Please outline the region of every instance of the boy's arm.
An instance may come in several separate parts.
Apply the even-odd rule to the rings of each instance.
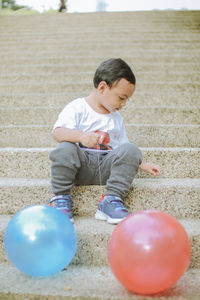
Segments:
[[[59,143],[64,142],[80,143],[89,148],[93,147],[97,144],[99,139],[99,135],[97,133],[93,132],[84,132],[80,130],[72,129],[62,127],[58,127],[54,129],[53,134],[54,139]]]
[[[141,168],[141,170],[154,176],[159,176],[161,173],[161,171],[159,166],[152,163],[145,163],[143,160],[139,167],[140,170]]]

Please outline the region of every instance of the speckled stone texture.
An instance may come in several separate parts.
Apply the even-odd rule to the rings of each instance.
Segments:
[[[125,119],[127,124],[135,123],[139,123],[142,119],[144,124],[154,124],[158,123],[163,124],[175,124],[179,123],[186,124],[195,124],[199,121],[200,109],[195,108],[190,110],[182,108],[154,107],[135,107],[128,104],[126,108],[125,107],[121,113],[122,117]],[[30,125],[48,125],[55,122],[59,113],[62,109],[62,107],[57,108],[45,107],[36,107],[32,109],[26,108],[21,108],[9,109],[5,108],[0,109],[0,113],[2,117],[2,122],[8,125]],[[15,119],[13,121],[13,115],[15,115]],[[200,94],[200,88],[199,91]]]
[[[146,124],[141,125],[133,124],[126,124],[127,133],[128,135],[129,141],[141,147],[191,147],[198,148],[200,143],[199,133],[200,131],[200,125],[189,124],[181,125],[159,124]],[[48,147],[56,147],[57,144],[53,138],[51,133],[52,127],[48,125],[8,125],[6,126],[0,126],[0,143],[1,147],[23,147],[21,148],[28,147],[28,148],[35,147],[45,148]],[[184,131],[184,135],[182,134]],[[177,136],[179,137],[177,140]]]
[[[31,300],[58,299],[83,300],[149,300],[155,298],[161,300],[200,300],[200,204],[200,121],[199,25],[200,11],[185,11],[165,11],[79,14],[58,14],[0,17],[0,179],[0,300]],[[92,77],[99,63],[111,57],[121,57],[127,61],[134,71],[137,80],[136,91],[121,112],[126,126],[129,139],[141,148],[145,160],[159,164],[163,172],[158,179],[139,171],[124,202],[129,210],[157,209],[166,211],[178,219],[186,230],[191,241],[192,251],[190,267],[181,279],[171,289],[153,297],[135,295],[128,292],[117,282],[108,266],[107,257],[107,242],[115,226],[93,219],[104,187],[96,186],[74,187],[72,191],[75,224],[79,245],[76,255],[66,270],[48,278],[31,278],[21,273],[8,262],[3,246],[3,241],[5,229],[12,215],[24,207],[36,204],[44,204],[51,197],[49,152],[56,144],[52,137],[51,131],[58,114],[65,105],[75,98],[88,96],[92,87]]]
[[[49,153],[51,150],[51,148],[0,148],[0,163],[1,167],[0,172],[0,177],[14,177],[15,179],[17,169],[17,177],[22,178],[50,178],[50,166]],[[142,152],[144,161],[151,161],[161,166],[162,171],[161,178],[192,178],[199,177],[200,171],[200,164],[197,163],[200,161],[200,148],[140,148]],[[150,178],[151,176],[143,172],[139,172],[137,177],[144,178]]]
[[[134,211],[146,209],[160,209],[165,210],[172,214],[178,218],[194,217],[199,217],[200,211],[199,201],[200,183],[200,179],[135,179],[130,190],[130,191],[124,201],[127,207],[130,211]],[[45,204],[47,200],[52,197],[49,180],[41,179],[22,179],[2,178],[0,181],[0,186],[1,190],[0,201],[1,213],[6,214],[12,214],[26,206],[38,204]],[[74,186],[72,191],[73,205],[73,214],[80,216],[88,216],[93,217],[96,211],[101,196],[104,191],[104,186]]]
[[[66,91],[60,94],[58,93],[51,93],[39,94],[39,98],[37,93],[32,93],[31,97],[26,94],[3,94],[1,97],[1,103],[2,107],[6,108],[15,106],[23,108],[27,108],[31,106],[40,106],[55,107],[55,105],[58,107],[64,107],[68,103],[74,99],[80,97],[84,97],[86,96],[85,92],[80,94],[80,91],[76,90],[75,92]],[[166,107],[170,106],[186,108],[190,107],[193,109],[199,106],[199,101],[198,94],[182,93],[169,94],[160,90],[158,95],[152,89],[147,91],[143,88],[140,90],[136,89],[132,98],[130,98],[130,101],[133,101],[136,106],[162,106]],[[199,78],[198,71],[199,67],[191,63],[191,67],[195,69],[192,74],[189,64],[183,64],[182,70],[179,68],[178,72],[181,72],[181,76],[186,79],[182,82],[187,82],[192,80],[193,76]],[[50,65],[51,66],[46,65],[45,67],[39,66],[29,66],[23,65],[23,71],[27,73],[26,69],[31,69],[38,74],[43,73],[42,68],[50,68],[49,74],[48,72],[44,73],[46,77],[46,75],[54,76],[55,73],[58,72],[58,67]],[[67,66],[68,73],[65,73],[66,79],[70,76],[72,76],[75,72],[76,76],[81,73],[85,75],[86,71],[84,72],[85,65],[80,65],[81,70],[78,73],[74,71],[70,72],[70,66],[68,64]],[[157,70],[151,71],[149,67],[147,74],[146,75],[147,77],[152,74],[154,77],[162,74],[160,71],[160,64],[157,65]],[[8,74],[11,72],[16,72],[18,71],[17,76],[19,76],[19,72],[16,65],[15,67],[9,67]],[[61,73],[66,72],[66,65],[59,65],[59,70]],[[141,70],[138,64],[138,72],[137,78],[146,74]],[[188,66],[188,72],[193,75],[189,78],[187,73],[185,73]],[[170,80],[166,78],[165,71],[163,74],[167,83]],[[175,73],[170,74],[170,78],[177,75],[176,71]],[[87,75],[88,80],[91,80],[91,76]],[[5,68],[4,70],[4,74],[1,75],[1,80],[5,73]],[[6,81],[8,80],[9,75],[7,74]],[[75,66],[71,66],[73,69],[77,66],[73,65]],[[142,68],[145,68],[144,64]],[[93,77],[93,71],[92,74]]]
[[[102,222],[93,218],[83,218],[75,217],[75,228],[77,235],[78,243],[79,247],[75,256],[71,263],[73,265],[83,265],[88,266],[92,265],[97,266],[103,266],[108,265],[107,256],[107,245],[109,238],[113,231],[115,227],[114,225],[111,225],[105,222]],[[200,268],[200,259],[199,255],[200,241],[200,221],[195,220],[191,219],[183,219],[179,221],[184,227],[190,239],[192,250],[190,268]],[[3,238],[5,229],[10,219],[10,216],[1,216],[0,219],[1,224],[0,231],[0,262],[8,262],[3,246]]]
[[[92,266],[88,267],[82,266],[71,266],[66,270],[50,278],[43,278],[41,279],[29,277],[21,273],[13,267],[6,264],[0,264],[0,297],[4,297],[1,299],[23,300],[27,299],[32,300],[70,299],[81,300],[92,299],[103,300],[150,300],[155,298],[151,296],[140,296],[130,293],[116,281],[109,268],[107,267],[98,267]],[[156,294],[156,299],[165,300],[169,299],[176,300],[199,300],[200,296],[200,273],[199,269],[192,269],[187,272],[180,280],[177,285],[164,292],[157,295]],[[10,279],[5,282],[5,277]]]

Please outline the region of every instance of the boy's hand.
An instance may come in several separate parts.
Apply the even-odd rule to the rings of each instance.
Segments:
[[[98,142],[99,138],[99,134],[98,134],[94,132],[83,132],[80,138],[80,143],[86,147],[91,148],[93,148]]]
[[[140,170],[141,168],[141,170],[154,176],[159,176],[161,173],[160,167],[159,166],[152,163],[148,163],[142,162],[139,167]]]

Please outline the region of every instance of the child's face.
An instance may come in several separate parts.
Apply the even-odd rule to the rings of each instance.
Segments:
[[[130,82],[123,78],[117,82],[113,84],[111,88],[104,81],[100,83],[98,88],[100,89],[101,93],[100,101],[100,105],[104,108],[107,113],[114,112],[120,110],[125,106],[127,101],[132,95],[135,89],[135,85],[130,83]]]

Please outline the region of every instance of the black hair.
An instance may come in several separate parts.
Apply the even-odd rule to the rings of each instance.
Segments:
[[[99,67],[97,69],[94,76],[93,81],[93,82],[96,89],[101,81],[105,81],[108,85],[110,87],[112,87],[113,83],[118,81],[123,78],[130,82],[130,83],[135,85],[136,83],[136,79],[134,73],[126,62],[119,58],[115,59],[112,58],[101,63]]]

